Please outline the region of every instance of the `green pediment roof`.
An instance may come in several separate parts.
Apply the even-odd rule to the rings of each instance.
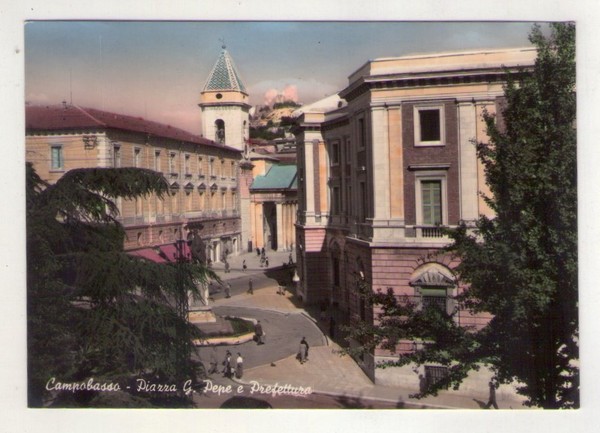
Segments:
[[[284,189],[297,189],[297,169],[296,165],[273,165],[264,176],[257,176],[254,180],[250,190],[256,190],[275,189],[279,190]]]

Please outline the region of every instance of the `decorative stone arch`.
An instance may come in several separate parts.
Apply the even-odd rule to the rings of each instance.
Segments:
[[[418,301],[421,307],[430,306],[437,306],[448,314],[453,314],[455,309],[456,304],[454,300],[458,286],[455,275],[448,267],[436,262],[429,262],[420,266],[412,273],[409,281],[409,285],[414,287],[416,300]]]

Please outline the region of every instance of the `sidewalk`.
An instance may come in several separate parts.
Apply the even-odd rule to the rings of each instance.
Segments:
[[[418,390],[399,387],[390,387],[373,384],[351,357],[340,355],[340,347],[324,335],[327,345],[311,347],[309,351],[309,362],[301,364],[292,356],[256,367],[247,369],[239,382],[247,384],[253,381],[265,386],[277,384],[281,386],[310,387],[313,393],[331,395],[350,402],[359,397],[367,408],[369,399],[396,403],[398,408],[479,409],[487,402],[487,398],[465,396],[456,391],[444,391],[433,397],[429,397],[419,400],[408,397]],[[235,306],[268,310],[286,313],[301,313],[317,324],[316,309],[305,310],[289,291],[282,295],[277,294],[278,284],[273,280],[273,285],[255,290],[254,295],[240,294],[227,299],[220,299],[212,305]],[[265,271],[265,267],[260,269],[257,254],[246,253],[229,259],[231,273],[223,273],[224,263],[215,264],[213,268],[224,281],[238,278]],[[500,409],[526,409],[517,398],[507,393],[497,393],[497,401]],[[281,266],[289,260],[289,252],[270,252],[270,269]],[[243,273],[241,265],[245,259],[249,270]]]

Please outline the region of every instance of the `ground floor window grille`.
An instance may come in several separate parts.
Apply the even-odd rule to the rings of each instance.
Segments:
[[[448,368],[444,366],[425,366],[425,379],[427,387],[437,383],[443,379],[448,375]]]
[[[432,307],[437,308],[441,311],[446,312],[447,306],[447,296],[431,296],[427,295],[422,297],[423,303],[423,307],[426,308]]]

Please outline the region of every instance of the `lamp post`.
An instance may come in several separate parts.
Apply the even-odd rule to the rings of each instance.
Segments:
[[[299,293],[300,285],[300,279],[298,275],[297,270],[294,270],[294,274],[292,278],[293,283],[295,284],[296,291],[296,295],[300,294]]]

